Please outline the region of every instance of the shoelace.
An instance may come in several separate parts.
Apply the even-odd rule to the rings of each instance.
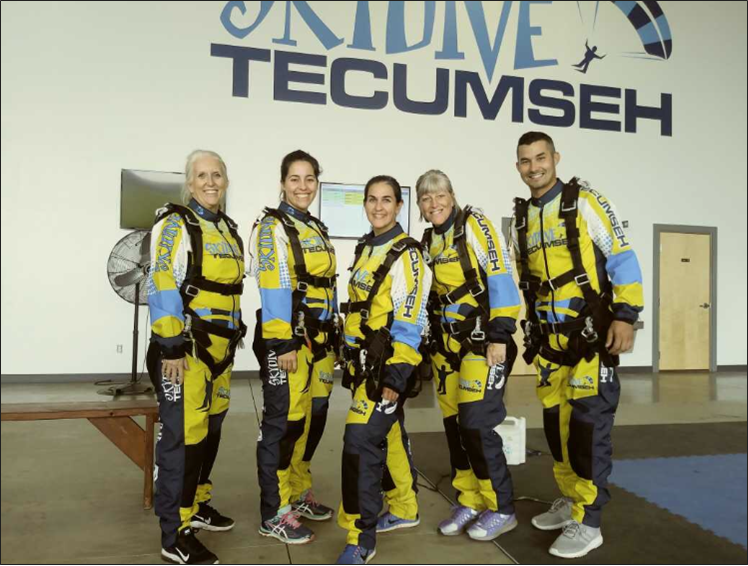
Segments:
[[[318,506],[318,503],[314,495],[313,490],[309,489],[306,494],[304,501],[307,505],[314,507]]]
[[[557,498],[553,503],[549,512],[553,513],[556,512],[568,504],[568,501],[564,498]]]
[[[300,527],[301,524],[298,520],[299,514],[294,511],[290,511],[281,516],[280,524],[286,524],[290,526],[295,529]]]
[[[569,538],[575,538],[579,533],[581,528],[580,524],[574,521],[570,523],[565,526],[563,531],[563,535]]]
[[[461,522],[468,519],[475,517],[471,511],[468,507],[458,505],[452,507],[452,517],[455,522]]]

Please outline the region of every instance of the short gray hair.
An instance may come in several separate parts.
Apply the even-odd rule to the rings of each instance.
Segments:
[[[454,206],[456,211],[460,210],[450,179],[445,173],[437,169],[431,169],[420,176],[416,183],[416,192],[417,204],[420,203],[420,200],[423,195],[440,191],[447,191],[452,197]],[[423,221],[423,216],[421,212],[419,220]]]
[[[199,158],[207,156],[212,157],[218,160],[221,171],[226,181],[226,185],[228,189],[229,181],[225,163],[219,154],[213,151],[208,150],[196,149],[189,154],[186,161],[185,170],[185,179],[181,193],[182,202],[186,205],[190,202],[192,196],[189,190],[189,186],[194,177],[194,164]]]

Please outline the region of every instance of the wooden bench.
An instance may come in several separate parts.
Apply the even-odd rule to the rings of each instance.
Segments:
[[[144,495],[143,504],[145,509],[151,509],[153,498],[154,439],[155,424],[158,420],[158,406],[155,401],[117,401],[105,402],[74,402],[33,404],[29,403],[17,404],[1,404],[1,421],[23,421],[73,419],[86,418],[144,472]],[[136,416],[146,416],[146,430],[132,419]]]

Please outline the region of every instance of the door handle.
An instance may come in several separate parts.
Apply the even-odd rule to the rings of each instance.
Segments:
[[[708,303],[704,303],[700,305],[699,304],[700,308],[708,309],[710,308],[710,304]]]

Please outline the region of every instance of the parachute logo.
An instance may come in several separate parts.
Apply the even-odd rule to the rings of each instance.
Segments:
[[[667,19],[659,3],[653,0],[638,1],[577,2],[578,13],[583,26],[587,28],[587,39],[584,56],[580,62],[572,66],[579,72],[586,73],[593,60],[605,58],[607,55],[665,61],[671,57],[673,46],[672,33]],[[614,36],[619,35],[629,41],[627,34],[607,34],[612,26],[620,30],[621,14],[625,17],[636,35],[630,34],[630,38],[638,37],[638,43],[643,51],[626,51],[623,45],[614,43]],[[596,33],[600,28],[604,28],[607,33]],[[631,43],[627,43],[628,49],[634,47]]]
[[[646,53],[660,59],[669,59],[672,52],[672,34],[667,19],[658,2],[651,0],[642,2],[628,1],[613,1],[612,3],[625,15],[636,30],[641,40]]]

